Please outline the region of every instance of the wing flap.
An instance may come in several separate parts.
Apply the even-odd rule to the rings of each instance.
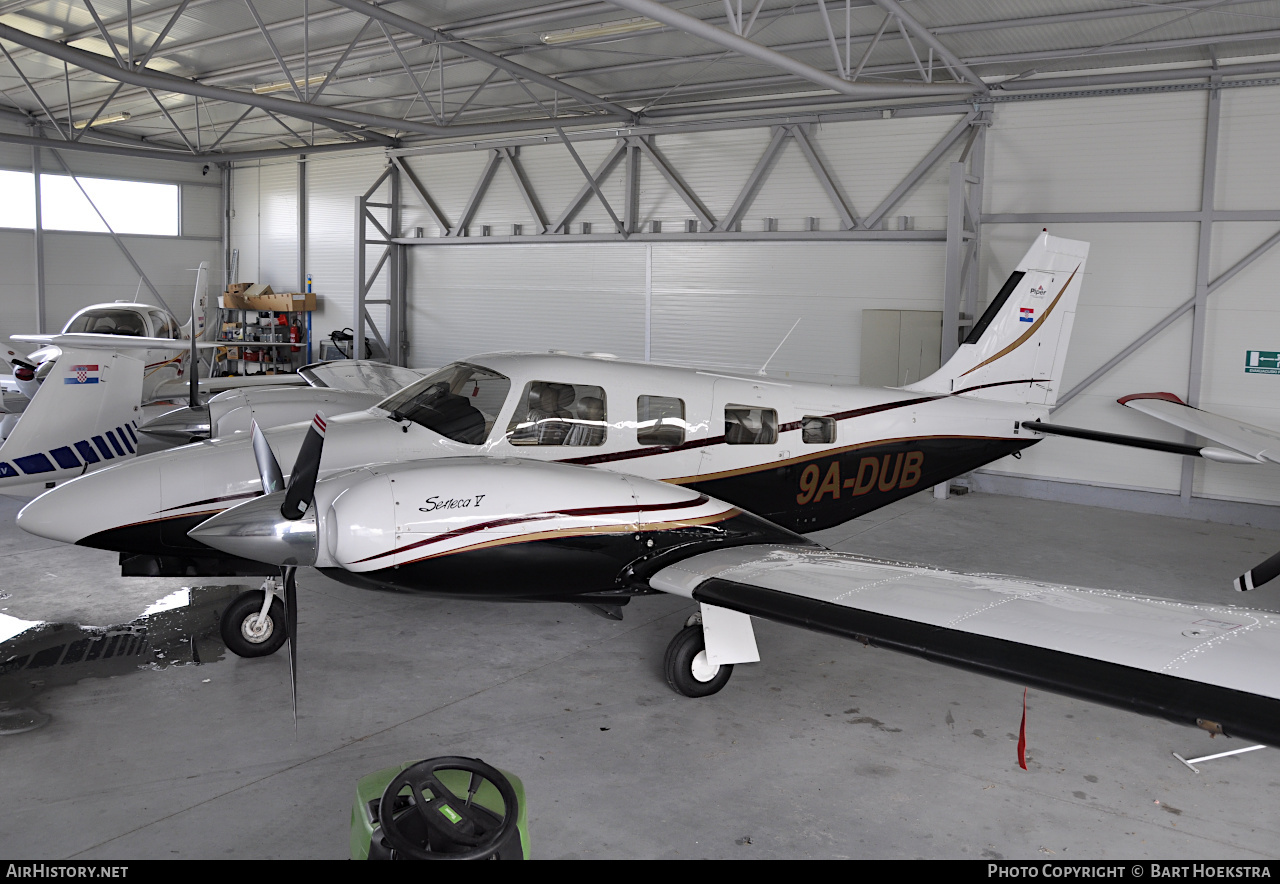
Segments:
[[[1103,590],[1061,586],[990,575],[972,575],[872,560],[837,552],[776,546],[740,548],[706,553],[659,571],[650,584],[712,605],[859,640],[1024,684],[1190,724],[1202,719],[1219,723],[1227,733],[1272,744],[1280,744],[1280,685],[1273,676],[1280,659],[1280,615],[1229,606],[1194,605]]]

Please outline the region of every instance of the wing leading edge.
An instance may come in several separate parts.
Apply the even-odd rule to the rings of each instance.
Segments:
[[[1030,686],[1273,745],[1280,745],[1280,683],[1275,676],[1280,658],[1280,615],[1229,606],[1201,606],[1104,590],[1062,586],[1005,577],[966,574],[872,560],[845,553],[784,546],[759,546],[720,550],[695,556],[653,574],[650,585],[706,604],[861,641]]]

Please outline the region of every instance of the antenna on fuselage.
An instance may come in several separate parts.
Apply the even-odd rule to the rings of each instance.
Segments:
[[[757,373],[760,376],[765,376],[767,366],[772,359],[780,349],[798,325],[802,317],[797,320]]]
[[[138,302],[140,298],[140,294],[143,283],[143,277],[140,277],[136,292],[135,293],[135,302]]]

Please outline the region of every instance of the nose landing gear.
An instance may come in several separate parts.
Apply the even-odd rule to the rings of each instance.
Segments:
[[[288,636],[284,608],[276,578],[266,578],[261,589],[247,591],[238,596],[223,612],[220,624],[220,634],[228,649],[240,657],[256,657],[269,656],[281,648]]]

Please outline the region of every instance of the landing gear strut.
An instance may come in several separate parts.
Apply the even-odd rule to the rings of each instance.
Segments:
[[[241,657],[258,657],[271,655],[281,648],[288,636],[284,608],[275,578],[266,578],[261,589],[247,591],[238,596],[223,612],[220,625],[221,637],[229,650]]]
[[[718,692],[726,685],[733,671],[733,664],[713,665],[708,659],[701,615],[695,614],[668,645],[664,660],[664,670],[667,682],[676,692],[684,696],[695,698],[708,696]]]

